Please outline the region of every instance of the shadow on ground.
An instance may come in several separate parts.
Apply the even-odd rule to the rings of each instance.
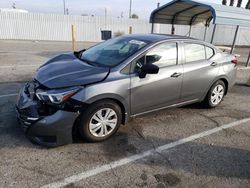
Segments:
[[[219,177],[246,179],[250,179],[250,151],[248,150],[213,145],[203,144],[198,143],[194,142],[188,143],[169,150],[162,154],[158,154],[158,157],[149,157],[149,160],[138,161],[135,163],[142,163],[151,166],[166,167],[164,168],[175,170],[182,170],[198,175],[212,176]],[[121,158],[125,156],[130,156],[130,155],[139,153],[140,149],[135,146],[137,145],[130,144],[127,133],[119,133],[113,138],[105,142],[100,144],[103,149],[105,153],[107,158]],[[155,137],[144,138],[150,142],[154,141],[167,144],[176,141],[174,140],[167,140],[169,139],[159,140]],[[149,144],[146,140],[144,144]],[[159,161],[159,157],[161,158]]]
[[[183,170],[197,175],[201,175],[221,177],[228,177],[243,179],[250,179],[250,151],[242,149],[212,145],[191,142],[186,144],[185,144],[169,150],[165,153],[161,154],[157,153],[157,154],[144,160],[137,161],[136,163],[141,163],[150,166],[156,166],[174,170]],[[160,143],[160,145],[167,144],[175,141],[176,140],[164,139],[160,139],[157,137],[145,137],[142,133],[142,126],[134,125],[137,127],[135,128],[129,125],[120,130],[113,138],[101,143],[96,143],[100,149],[103,155],[108,161],[112,161],[136,154],[149,149],[156,147],[154,143]],[[31,147],[39,149],[45,149],[45,148],[33,145],[24,137],[22,130],[18,127],[14,119],[10,127],[0,131],[0,137],[3,138],[3,135],[9,134],[13,139],[11,144],[7,141],[1,141],[0,148],[5,147],[12,149],[19,146],[26,147]],[[67,147],[70,147],[78,146],[74,144]],[[89,143],[80,143],[87,146]],[[88,156],[95,155],[97,153],[93,153]],[[158,180],[163,177],[157,176]],[[56,149],[51,149],[55,152]]]

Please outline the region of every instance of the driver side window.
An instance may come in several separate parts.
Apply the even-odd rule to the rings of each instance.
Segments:
[[[148,63],[152,63],[156,65],[160,68],[161,68],[178,64],[177,63],[177,43],[173,43],[167,42],[168,43],[161,44],[155,47],[150,50],[144,55],[138,59],[136,60],[135,65],[134,72],[140,72],[141,67],[145,64]]]

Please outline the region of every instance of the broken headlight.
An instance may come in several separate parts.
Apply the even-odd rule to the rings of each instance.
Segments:
[[[45,91],[41,91],[37,90],[36,95],[39,100],[46,102],[54,103],[55,104],[59,104],[65,101],[75,94],[76,93],[81,89],[83,89],[80,87],[70,87],[72,88],[62,89],[57,89]]]

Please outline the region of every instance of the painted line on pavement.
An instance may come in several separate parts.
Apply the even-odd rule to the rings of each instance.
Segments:
[[[13,94],[0,95],[0,98],[8,97],[17,96],[19,94],[17,93],[11,93]]]
[[[152,155],[156,153],[160,153],[162,152],[178,146],[207,136],[211,135],[220,131],[240,125],[250,121],[250,118],[245,118],[247,119],[244,119],[227,124],[196,134],[179,140],[168,144],[157,147],[157,148],[146,151],[139,154],[133,155],[110,163],[105,165],[99,166],[96,167],[90,170],[84,171],[78,174],[73,175],[65,178],[56,182],[52,183],[42,186],[42,188],[57,188],[69,185],[69,184],[81,181],[82,180],[96,175],[113,169],[133,162],[147,157]]]
[[[9,65],[11,66],[7,65],[3,65],[1,66],[0,67],[1,68],[13,68],[26,67],[38,67],[42,65]]]

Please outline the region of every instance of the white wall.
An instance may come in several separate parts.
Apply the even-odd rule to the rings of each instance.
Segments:
[[[100,31],[107,29],[113,32],[122,31],[128,34],[129,26],[133,26],[133,33],[149,33],[151,30],[151,24],[149,24],[148,20],[124,19],[114,18],[107,18],[105,27],[105,17],[89,17],[65,15],[49,14],[22,13],[2,12],[0,15],[0,39],[39,40],[71,41],[71,24],[76,25],[76,41],[88,41],[97,42],[101,41],[101,36]],[[223,26],[218,26],[214,40],[214,44],[221,45],[231,45],[233,40],[234,32],[236,27],[230,26]],[[250,45],[250,28],[246,28],[240,27],[237,43],[239,45]],[[203,26],[193,26],[191,36],[203,40],[205,30]],[[171,30],[171,25],[156,25],[155,30],[160,33],[166,34],[170,34]],[[181,35],[186,35],[189,31],[189,26],[180,26],[176,25],[176,34]],[[206,40],[210,42],[213,26],[209,27]]]

